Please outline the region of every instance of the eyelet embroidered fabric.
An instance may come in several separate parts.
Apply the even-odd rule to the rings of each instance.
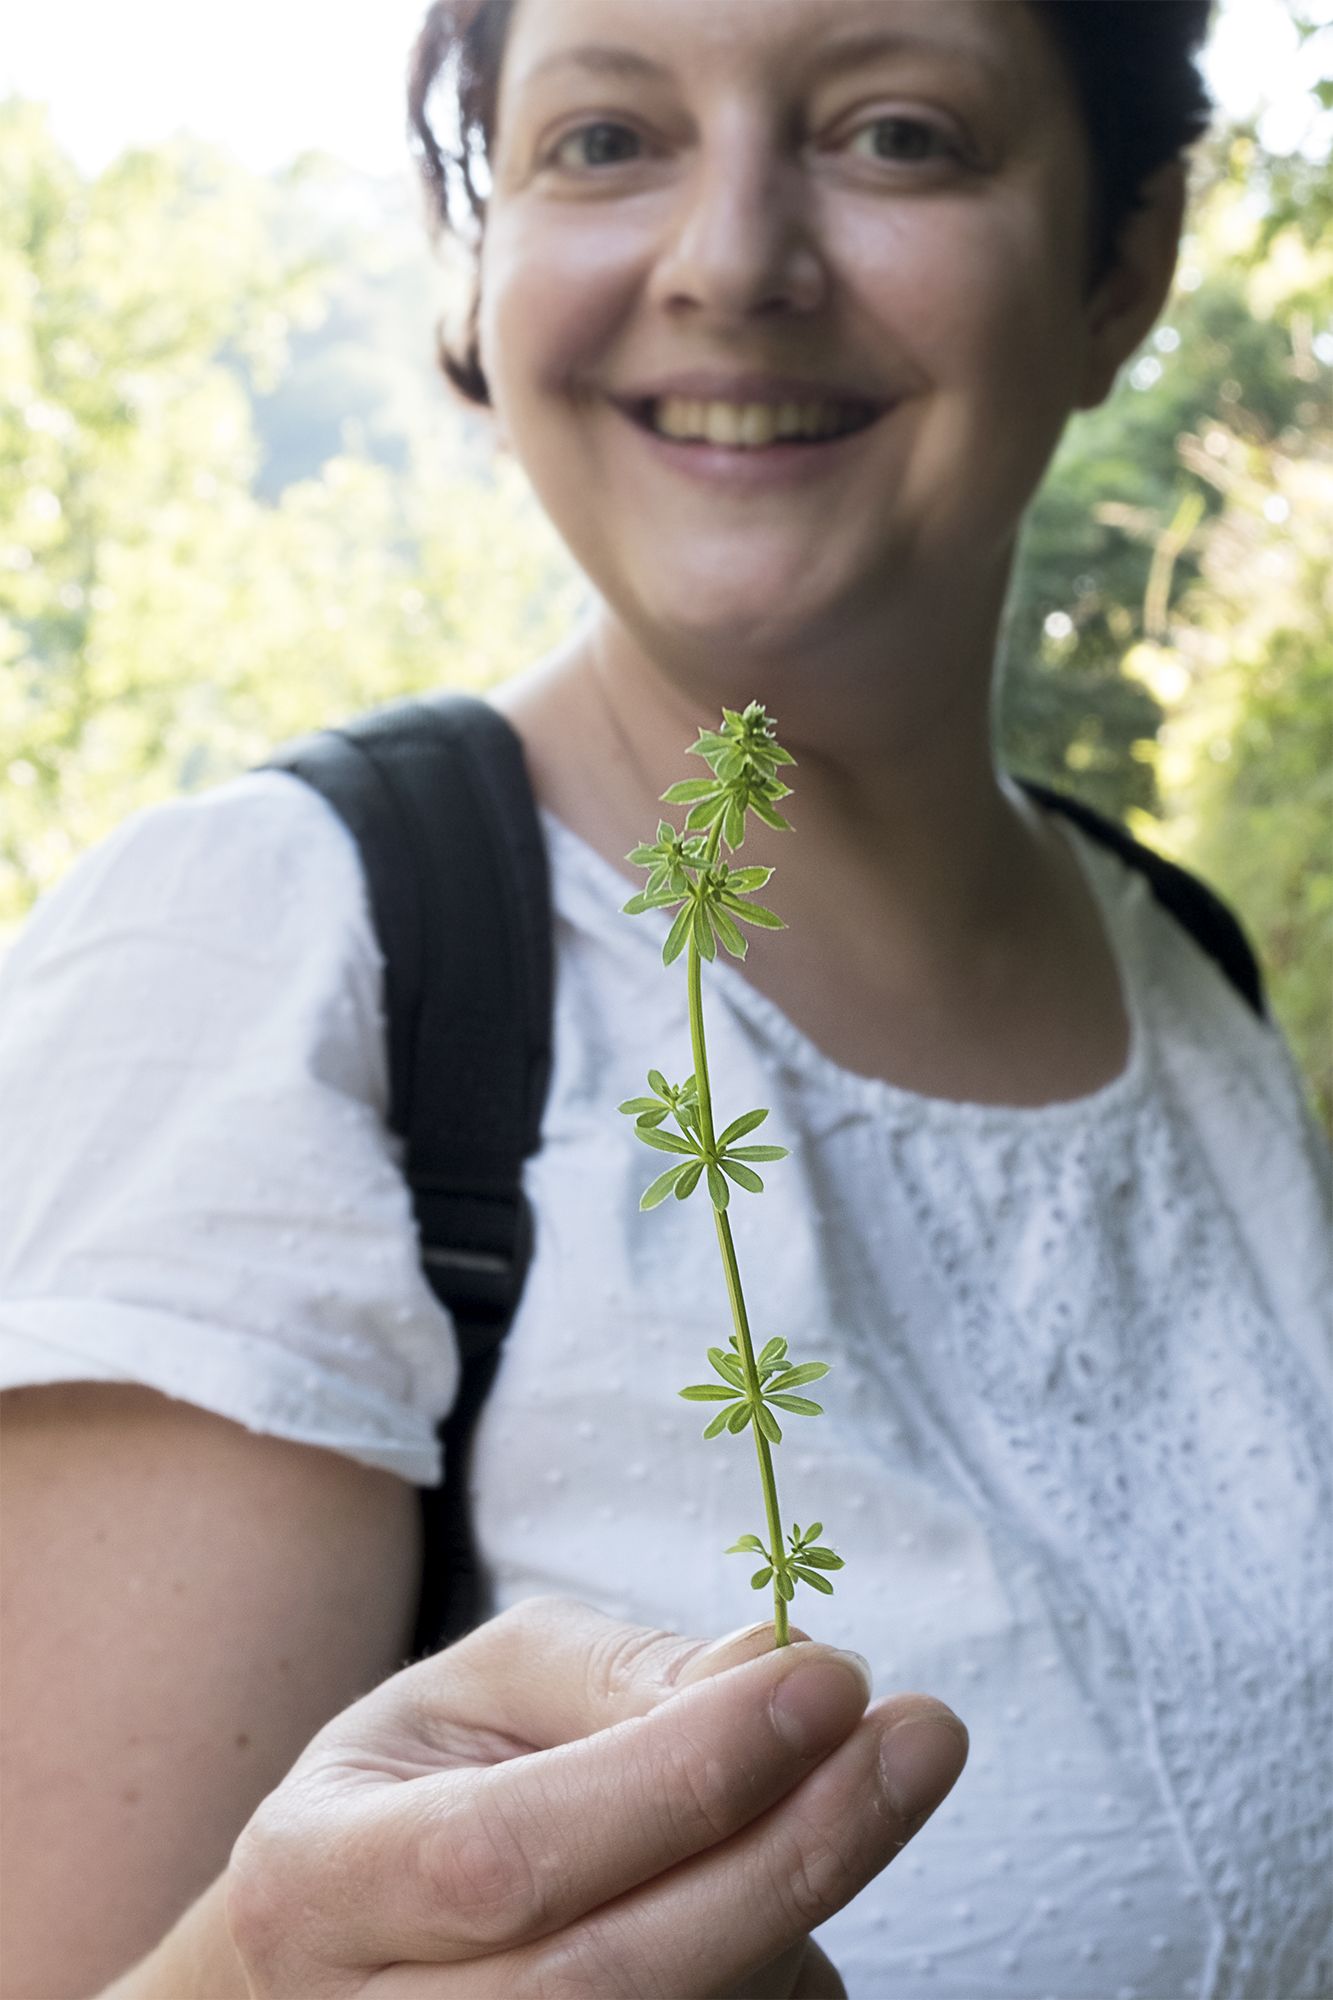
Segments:
[[[1126,1072],[1089,1098],[1032,1111],[939,1102],[839,1069],[727,962],[710,969],[704,996],[721,1113],[771,1106],[764,1135],[794,1148],[758,1200],[737,1194],[732,1219],[756,1332],[832,1363],[818,1421],[791,1417],[776,1460],[785,1521],[820,1520],[847,1563],[832,1598],[799,1597],[797,1622],[872,1659],[877,1695],[920,1689],[950,1702],[971,1730],[970,1763],[949,1799],[897,1860],[819,1934],[854,2000],[1329,2000],[1333,1993],[1333,1357],[1330,1353],[1329,1159],[1285,1052],[1122,863],[1069,834],[1105,915],[1134,1029]],[[377,958],[353,845],[330,810],[294,778],[268,773],[141,816],[76,868],[25,930],[0,983],[0,1381],[139,1380],[250,1426],[431,1482],[457,1372],[449,1325],[422,1282],[395,1147],[386,1134]],[[676,1396],[729,1327],[703,1197],[641,1216],[637,1199],[657,1167],[615,1109],[653,1062],[684,1077],[691,1067],[684,987],[660,966],[661,924],[622,918],[623,878],[557,822],[547,820],[558,926],[555,1066],[541,1149],[528,1170],[539,1232],[531,1277],[477,1434],[468,1481],[494,1608],[552,1589],[645,1624],[716,1634],[766,1611],[728,1543],[764,1525],[749,1440],[701,1440],[703,1413]]]
[[[1325,1692],[1333,1629],[1333,1487],[1321,1144],[1308,1130],[1286,1056],[1124,865],[1071,835],[1109,923],[1134,1030],[1127,1070],[1092,1097],[1032,1111],[941,1103],[838,1069],[727,963],[710,968],[704,1004],[727,1115],[766,1102],[773,1137],[796,1145],[759,1202],[737,1196],[733,1218],[756,1326],[832,1363],[818,1422],[792,1418],[776,1460],[785,1515],[819,1518],[847,1561],[832,1601],[806,1596],[793,1613],[818,1635],[869,1653],[879,1694],[916,1687],[949,1701],[970,1725],[973,1756],[953,1795],[899,1861],[820,1933],[855,2000],[1312,2000],[1333,1994],[1333,1718]],[[747,1595],[744,1561],[716,1553],[761,1522],[752,1449],[701,1440],[695,1409],[672,1401],[726,1321],[712,1232],[690,1203],[638,1215],[653,1159],[606,1115],[652,1060],[690,1070],[683,986],[663,973],[652,920],[618,918],[622,878],[551,820],[560,930],[557,1061],[546,1141],[530,1182],[541,1224],[536,1264],[473,1455],[474,1503],[500,1606],[535,1589],[569,1590],[642,1622],[721,1630],[766,1607]]]

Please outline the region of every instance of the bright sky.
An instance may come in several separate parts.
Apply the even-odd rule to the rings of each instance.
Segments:
[[[366,171],[393,174],[405,165],[402,102],[406,54],[426,0],[363,0],[354,8],[336,8],[324,0],[229,0],[226,8],[162,0],[53,0],[53,4],[11,8],[0,43],[0,95],[16,92],[48,103],[57,135],[87,169],[97,170],[127,144],[152,144],[183,128],[225,146],[254,168],[267,170],[310,148],[325,150]],[[1226,0],[1206,69],[1226,112],[1242,117],[1271,106],[1262,136],[1279,152],[1307,145],[1308,89],[1320,58],[1315,42],[1298,61],[1298,43],[1285,0]],[[1333,0],[1313,0],[1314,18],[1333,22]]]

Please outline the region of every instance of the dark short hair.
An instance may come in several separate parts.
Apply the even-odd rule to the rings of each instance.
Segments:
[[[1089,289],[1111,266],[1124,222],[1145,204],[1144,186],[1158,169],[1179,157],[1209,130],[1215,107],[1196,60],[1208,36],[1215,0],[1028,0],[1067,65],[1081,110],[1094,166],[1094,201],[1088,248]],[[479,156],[489,162],[496,125],[499,78],[514,0],[433,0],[413,48],[409,68],[409,130],[435,240],[449,235],[475,253],[485,224],[486,196],[473,171]],[[491,402],[477,347],[478,295],[474,278],[464,349],[459,353],[441,333],[438,356],[443,373],[465,399],[484,408]],[[441,90],[446,88],[451,129],[442,140],[433,122]]]

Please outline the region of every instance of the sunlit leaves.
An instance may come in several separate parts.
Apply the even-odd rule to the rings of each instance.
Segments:
[[[636,1136],[653,1150],[680,1155],[682,1164],[657,1178],[641,1198],[641,1210],[656,1208],[673,1192],[678,1199],[688,1199],[706,1173],[711,1203],[720,1212],[729,1206],[727,1179],[750,1193],[763,1192],[763,1181],[753,1170],[754,1162],[774,1162],[787,1157],[787,1149],[774,1146],[737,1146],[732,1142],[756,1130],[769,1115],[767,1109],[752,1110],[733,1122],[711,1148],[707,1143],[701,1127],[697,1081],[693,1076],[682,1086],[672,1086],[658,1070],[652,1070],[647,1078],[651,1094],[627,1099],[619,1107],[622,1114],[635,1118]],[[676,1120],[678,1134],[663,1129],[668,1119]]]
[[[684,1200],[703,1182],[713,1207],[736,1328],[728,1350],[716,1345],[707,1351],[715,1379],[686,1386],[677,1393],[688,1402],[713,1406],[703,1438],[754,1432],[769,1519],[776,1519],[777,1499],[770,1450],[784,1439],[778,1416],[819,1416],[822,1406],[792,1391],[826,1375],[825,1362],[792,1363],[784,1337],[769,1338],[755,1357],[741,1292],[728,1214],[731,1186],[761,1194],[764,1185],[754,1165],[784,1159],[786,1148],[746,1142],[770,1116],[767,1108],[750,1109],[715,1133],[700,1000],[702,964],[715,961],[720,948],[741,959],[748,949],[740,925],[783,929],[782,918],[755,899],[772,875],[767,867],[734,868],[720,857],[720,848],[741,846],[747,812],[776,829],[789,825],[776,807],[789,791],[776,772],[795,761],[776,741],[772,724],[758,703],[740,713],[724,709],[721,731],[702,731],[693,751],[708,763],[713,776],[674,785],[664,801],[690,808],[683,831],[659,821],[656,840],[633,849],[629,861],[649,871],[645,889],[625,905],[627,915],[674,911],[663,950],[664,964],[671,965],[688,950],[690,1032],[699,1073],[683,1086],[672,1086],[658,1070],[648,1072],[649,1095],[626,1099],[619,1110],[634,1119],[637,1137],[655,1151],[681,1155],[644,1193],[641,1207],[656,1208],[672,1194]],[[730,1550],[764,1558],[751,1577],[752,1588],[775,1587],[779,1644],[786,1638],[785,1609],[801,1581],[825,1595],[833,1590],[824,1571],[842,1566],[840,1557],[815,1542],[821,1523],[804,1536],[794,1524],[790,1549],[769,1549],[755,1534],[744,1535]]]
[[[817,1538],[823,1531],[823,1522],[816,1522],[802,1534],[798,1524],[793,1524],[786,1551],[772,1552],[757,1534],[743,1534],[726,1552],[763,1556],[765,1566],[751,1576],[751,1588],[762,1589],[776,1574],[778,1590],[787,1602],[792,1600],[797,1582],[803,1582],[823,1595],[833,1595],[833,1586],[826,1573],[843,1568],[843,1561],[833,1550],[818,1543]]]
[[[796,762],[776,741],[774,725],[760,704],[752,702],[743,713],[724,709],[721,731],[702,731],[690,754],[702,756],[714,774],[711,779],[682,781],[663,795],[665,803],[689,805],[685,833],[717,833],[733,851],[743,843],[746,813],[750,812],[770,827],[790,831],[789,823],[776,808],[791,791],[776,775],[778,767]]]
[[[773,1445],[781,1442],[782,1430],[773,1412],[774,1405],[792,1415],[822,1415],[821,1406],[805,1398],[784,1393],[792,1384],[817,1380],[829,1372],[828,1364],[816,1362],[790,1368],[786,1364],[787,1342],[779,1337],[767,1342],[754,1365],[753,1386],[740,1345],[733,1334],[730,1353],[717,1346],[708,1349],[708,1359],[720,1381],[691,1385],[678,1393],[685,1400],[699,1402],[727,1402],[735,1407],[714,1417],[702,1435],[716,1437],[726,1427],[736,1434],[753,1422],[764,1437]]]
[[[773,873],[762,867],[734,869],[718,855],[722,842],[733,851],[743,843],[746,817],[750,812],[771,828],[791,830],[777,807],[791,789],[776,776],[778,767],[796,761],[775,741],[774,726],[760,704],[753,703],[742,713],[724,709],[721,731],[702,731],[691,752],[707,760],[714,776],[675,784],[663,796],[664,802],[689,806],[684,830],[660,820],[655,842],[639,844],[626,858],[649,871],[644,889],[624,905],[625,914],[639,915],[658,910],[676,910],[663,950],[663,963],[672,965],[692,942],[703,960],[712,962],[720,949],[741,960],[749,950],[740,923],[773,930],[785,927],[780,916],[753,899]]]
[[[663,949],[663,964],[673,964],[692,941],[705,961],[715,961],[719,945],[733,957],[745,959],[749,946],[737,923],[770,930],[785,929],[784,919],[755,900],[755,891],[769,880],[773,871],[766,868],[732,869],[728,863],[696,856],[686,865],[664,869],[656,860],[644,860],[638,864],[654,868],[650,880],[660,880],[661,886],[633,897],[622,907],[625,914],[638,915],[657,910],[677,909]],[[659,856],[661,847],[635,849],[632,855]]]

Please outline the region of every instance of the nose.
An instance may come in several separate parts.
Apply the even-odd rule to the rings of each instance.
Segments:
[[[809,188],[799,163],[786,156],[774,136],[738,119],[724,132],[702,138],[688,171],[684,173],[652,274],[652,301],[674,311],[692,308],[726,319],[743,319],[759,314],[810,312],[824,300],[827,274],[811,225]]]

